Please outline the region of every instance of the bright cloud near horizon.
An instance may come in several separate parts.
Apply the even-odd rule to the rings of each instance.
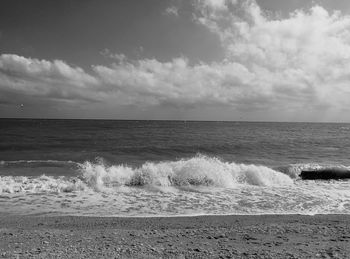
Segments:
[[[163,1],[150,0],[146,3],[119,1],[114,12],[126,12],[123,17],[114,18],[112,5],[117,3],[98,1],[87,1],[79,6],[59,6],[64,12],[54,21],[50,20],[50,7],[43,8],[47,13],[43,20],[30,22],[30,9],[22,24],[16,25],[8,18],[0,18],[0,117],[141,119],[232,120],[287,121],[327,121],[350,122],[349,110],[350,98],[350,17],[345,1],[340,1],[337,9],[326,1],[310,2],[302,6],[295,2],[295,6],[280,3],[288,1],[221,0]],[[108,7],[111,13],[98,13]],[[83,20],[93,13],[92,20]]]

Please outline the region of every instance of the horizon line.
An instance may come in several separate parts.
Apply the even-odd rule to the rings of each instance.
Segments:
[[[0,120],[84,120],[88,121],[89,120],[110,121],[162,121],[167,122],[165,121],[184,122],[227,122],[260,123],[302,123],[323,124],[350,124],[350,122],[339,122],[305,121],[266,121],[260,120],[262,121],[250,120],[202,120],[188,119],[190,120],[182,119],[123,119],[101,118],[32,118],[10,117],[0,117]]]

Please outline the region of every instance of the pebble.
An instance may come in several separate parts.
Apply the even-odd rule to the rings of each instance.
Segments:
[[[214,237],[216,239],[224,238],[227,236],[224,234],[220,234]]]

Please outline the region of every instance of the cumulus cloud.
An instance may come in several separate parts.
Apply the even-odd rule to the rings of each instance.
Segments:
[[[257,98],[257,93],[247,89],[243,90],[242,86],[250,87],[250,81],[253,80],[253,75],[244,67],[237,63],[228,63],[198,64],[194,66],[190,66],[188,60],[183,58],[176,58],[168,62],[160,62],[154,59],[139,60],[133,63],[127,63],[115,64],[111,67],[101,66],[94,66],[93,70],[100,79],[103,85],[111,91],[115,91],[126,93],[130,96],[142,97],[142,101],[154,105],[165,104],[192,106],[199,104],[222,104],[235,105],[236,102],[241,102]]]
[[[315,6],[306,11],[296,9],[287,19],[272,18],[265,14],[255,1],[225,1],[226,9],[207,6],[204,11],[202,1],[196,5],[197,11],[196,21],[205,26],[214,33],[218,35],[226,52],[226,62],[238,62],[254,75],[256,79],[254,83],[258,89],[270,95],[271,98],[280,100],[291,106],[300,106],[304,104],[324,106],[344,105],[348,104],[349,91],[347,85],[349,76],[350,36],[350,16],[343,15],[339,12],[330,13],[321,6]]]
[[[108,65],[92,65],[90,72],[58,60],[51,61],[28,58],[8,54],[0,55],[0,91],[24,93],[34,96],[46,96],[50,98],[86,100],[121,105],[157,106],[170,105],[175,107],[226,106],[243,111],[271,111],[283,114],[303,111],[311,113],[318,110],[342,110],[349,104],[350,90],[350,16],[337,12],[330,13],[321,6],[315,6],[308,10],[296,10],[286,18],[275,17],[268,15],[252,0],[194,0],[194,20],[218,36],[225,53],[225,59],[216,62],[191,64],[186,57],[178,57],[166,62],[153,59],[130,60],[123,54],[104,53],[118,62]],[[179,13],[169,10],[171,14]]]
[[[92,87],[98,83],[96,78],[88,74],[82,69],[78,67],[73,67],[60,60],[49,61],[23,57],[12,54],[2,54],[0,57],[0,91],[3,92],[34,96],[43,96],[55,99],[70,99],[91,100],[95,98],[90,92]]]

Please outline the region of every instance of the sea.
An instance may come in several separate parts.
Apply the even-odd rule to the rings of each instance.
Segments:
[[[292,214],[350,214],[350,180],[340,179],[329,173],[340,171],[350,175],[350,124],[316,123],[236,122],[217,121],[213,122],[188,121],[67,120],[41,119],[0,119],[0,215],[80,216],[117,217],[151,217],[164,216]],[[301,177],[304,170],[314,175],[311,180]]]

